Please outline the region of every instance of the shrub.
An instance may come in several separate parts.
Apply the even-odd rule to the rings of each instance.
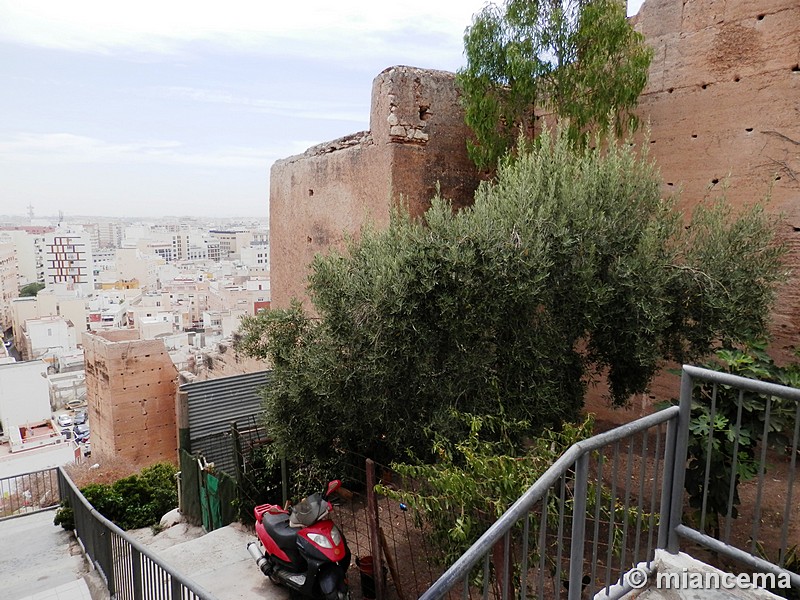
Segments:
[[[101,514],[124,530],[158,526],[162,516],[177,506],[177,485],[175,480],[176,468],[168,463],[157,463],[142,470],[139,474],[117,480],[112,484],[90,484],[81,488],[81,492],[89,503]]]

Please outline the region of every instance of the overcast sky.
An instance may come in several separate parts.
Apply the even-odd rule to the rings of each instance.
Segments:
[[[285,2],[262,0],[0,0],[0,215],[24,215],[31,203],[37,216],[52,215],[144,216],[182,215],[267,217],[269,166],[278,159],[302,152],[312,145],[367,129],[372,79],[386,67],[399,64],[454,71],[463,65],[463,31],[486,0],[407,0],[389,3],[378,0],[293,0]],[[632,0],[629,13],[637,11],[642,0]]]

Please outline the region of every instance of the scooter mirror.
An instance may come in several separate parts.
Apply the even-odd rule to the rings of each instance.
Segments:
[[[340,488],[342,483],[341,480],[334,480],[329,482],[327,486],[326,493],[325,491],[324,498],[326,499]]]

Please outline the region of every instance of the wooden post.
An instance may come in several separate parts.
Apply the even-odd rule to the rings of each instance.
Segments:
[[[376,600],[383,600],[386,598],[382,554],[379,538],[379,526],[377,498],[374,488],[376,484],[375,479],[375,463],[370,459],[366,459],[367,499],[367,508],[368,524],[370,536],[370,543],[373,560],[373,575],[375,582]]]
[[[399,574],[395,561],[390,552],[383,529],[379,526],[379,533],[381,544],[395,587],[398,596],[400,600],[406,600],[405,594],[404,594]]]

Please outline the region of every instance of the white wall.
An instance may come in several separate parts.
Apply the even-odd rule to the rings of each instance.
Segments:
[[[51,418],[49,384],[46,377],[47,365],[43,360],[29,361],[0,365],[0,420],[2,420],[4,433],[8,436],[11,429],[29,423],[33,423]]]
[[[34,356],[38,356],[52,349],[74,350],[77,349],[75,327],[69,327],[66,321],[62,318],[57,318],[51,318],[30,320],[26,322],[26,330],[31,342],[31,351]]]

